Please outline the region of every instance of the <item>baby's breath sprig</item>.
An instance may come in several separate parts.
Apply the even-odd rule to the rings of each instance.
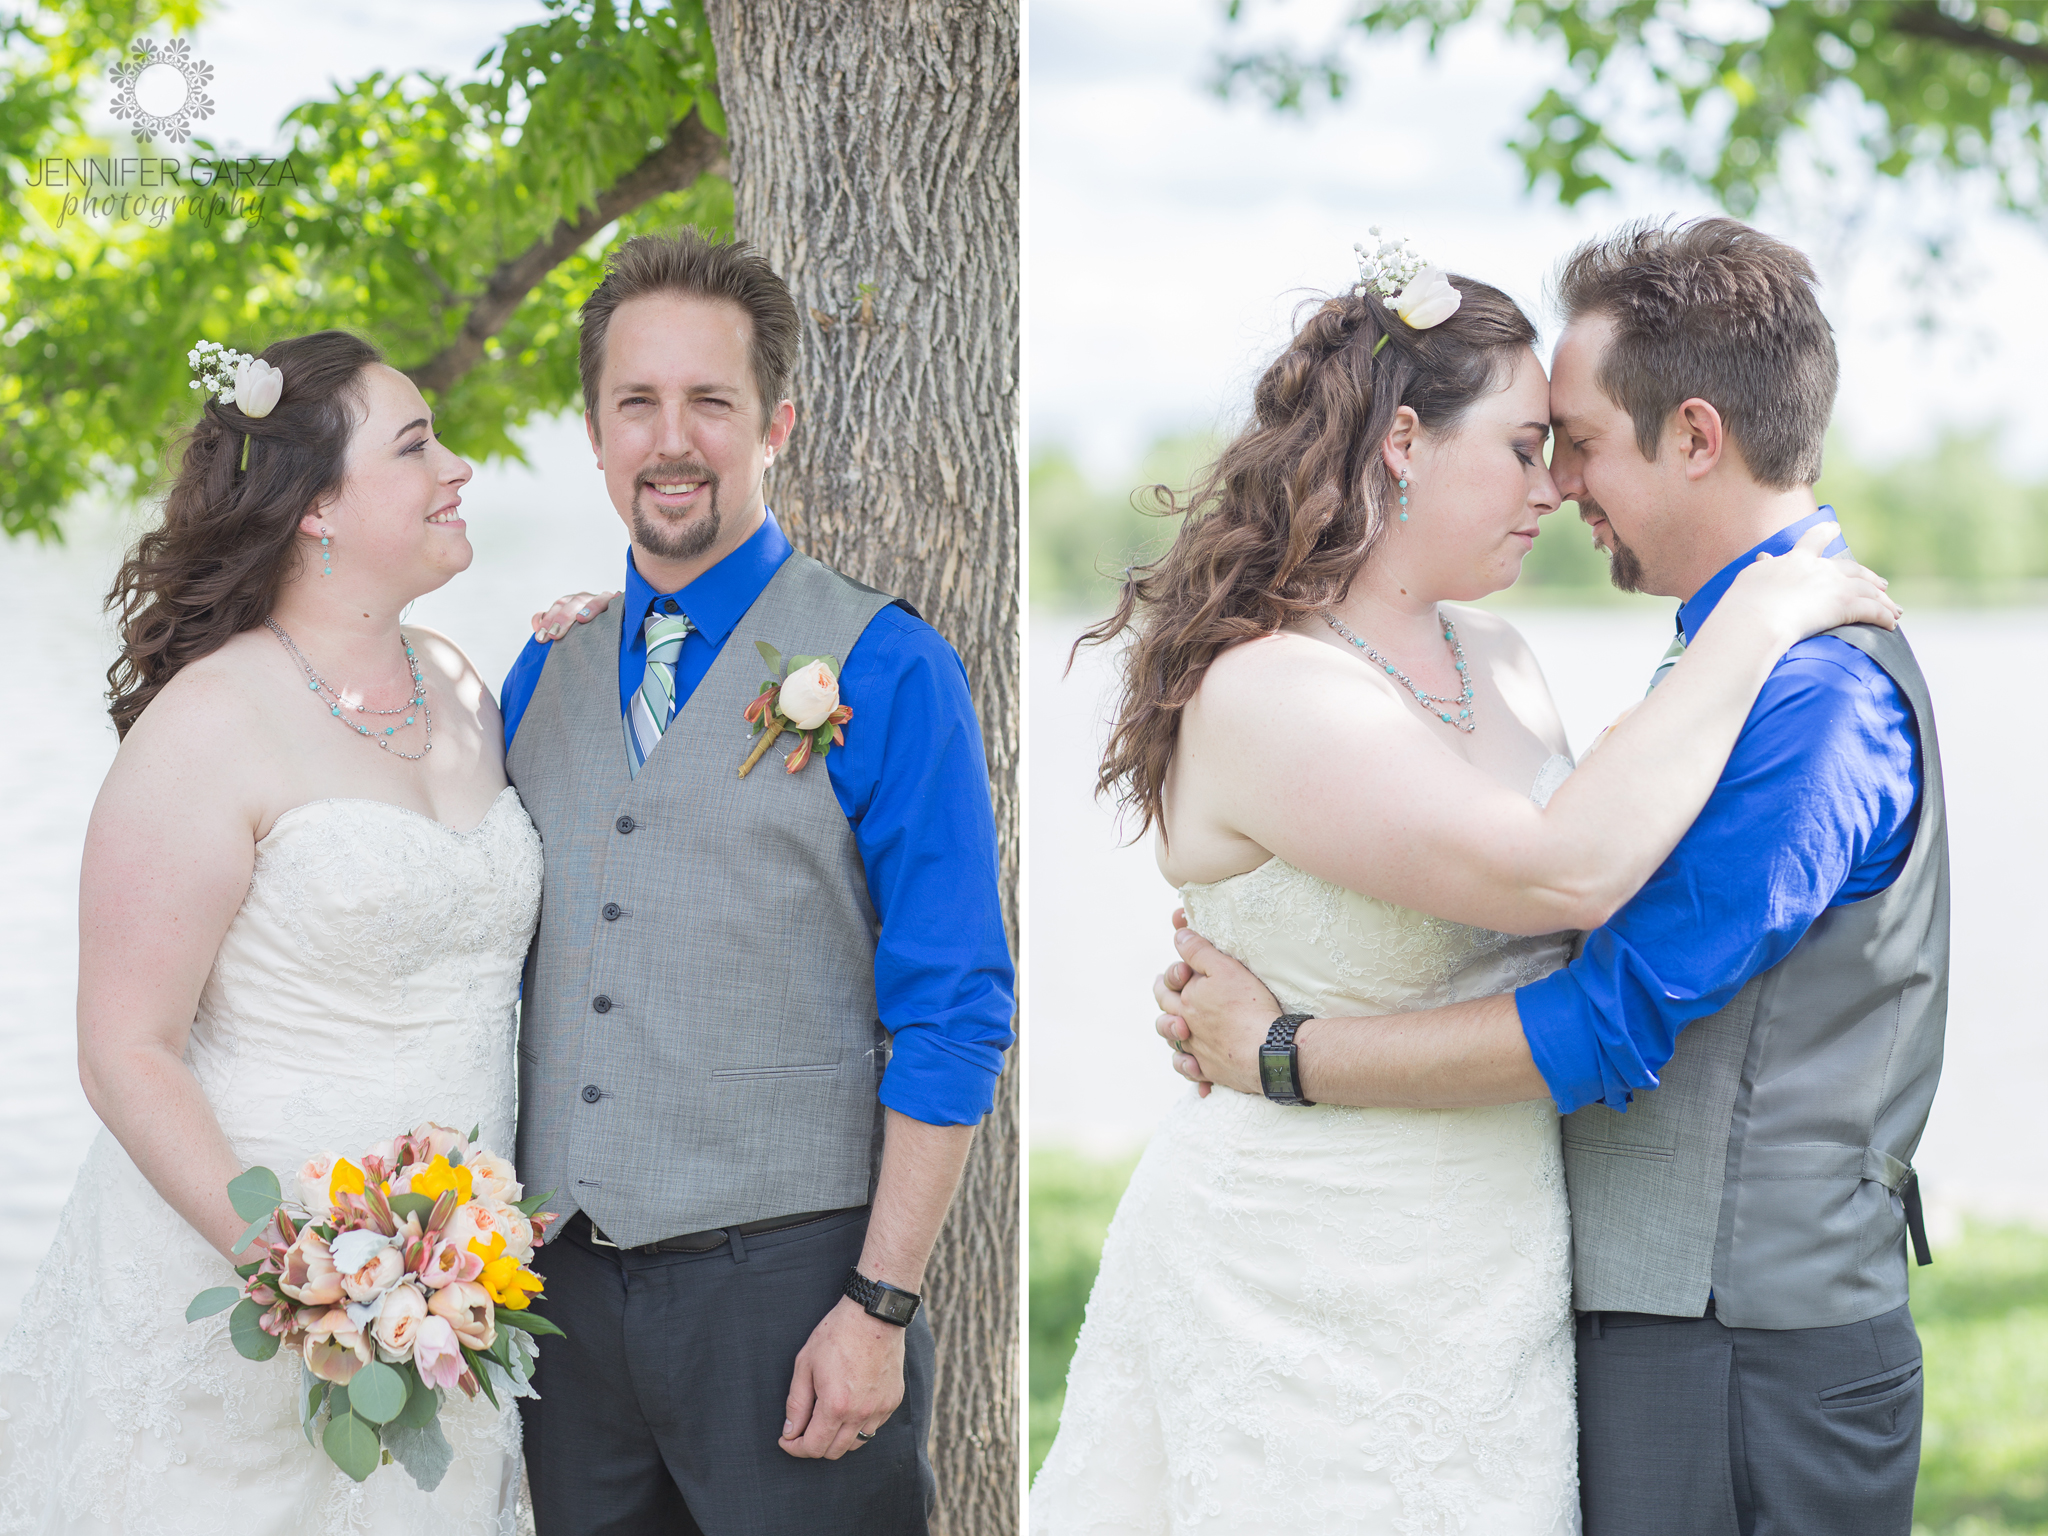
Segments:
[[[197,376],[191,381],[190,388],[209,392],[222,404],[235,404],[236,374],[241,365],[252,360],[248,355],[202,338],[188,353],[188,361]]]
[[[1371,226],[1368,232],[1379,242],[1372,250],[1362,243],[1353,244],[1359,260],[1360,279],[1353,289],[1354,296],[1363,298],[1369,290],[1383,297],[1393,297],[1399,293],[1428,265],[1406,238],[1382,239],[1380,226]]]

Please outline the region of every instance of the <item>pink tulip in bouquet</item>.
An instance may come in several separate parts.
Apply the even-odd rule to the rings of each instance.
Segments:
[[[194,1299],[185,1315],[193,1322],[231,1308],[230,1339],[243,1357],[261,1362],[288,1348],[301,1360],[300,1418],[310,1444],[323,1409],[327,1420],[317,1443],[357,1482],[394,1459],[427,1491],[437,1486],[453,1455],[437,1419],[445,1391],[530,1397],[537,1336],[562,1331],[527,1309],[543,1283],[526,1265],[554,1214],[539,1210],[547,1196],[525,1197],[511,1164],[447,1127],[429,1123],[370,1149],[354,1162],[323,1154],[298,1170],[299,1200],[287,1200],[274,1171],[250,1168],[228,1185],[236,1211],[251,1223],[233,1252],[256,1246],[257,1257],[237,1268],[240,1285],[211,1288]]]

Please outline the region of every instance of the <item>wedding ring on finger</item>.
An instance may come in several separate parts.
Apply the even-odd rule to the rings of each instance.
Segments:
[[[856,1430],[855,1433],[857,1441],[864,1443],[871,1441],[877,1436],[873,1433]]]

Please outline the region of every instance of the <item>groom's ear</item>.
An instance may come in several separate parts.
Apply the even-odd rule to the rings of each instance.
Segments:
[[[1684,401],[1673,413],[1671,435],[1676,441],[1681,457],[1681,466],[1687,479],[1696,481],[1704,478],[1722,462],[1729,443],[1720,412],[1709,402],[1695,396]]]
[[[594,413],[586,408],[584,420],[588,437],[592,451],[597,457],[597,468],[602,469],[602,451],[601,438]]]

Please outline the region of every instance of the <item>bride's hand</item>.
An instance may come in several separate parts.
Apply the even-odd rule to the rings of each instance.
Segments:
[[[585,623],[606,609],[611,601],[618,596],[617,592],[579,592],[557,599],[546,611],[533,615],[531,623],[535,639],[544,643],[561,638],[572,623]]]
[[[1810,528],[1783,557],[1760,554],[1754,563],[1740,573],[1714,612],[1731,611],[1783,639],[1784,648],[1816,634],[1848,624],[1869,624],[1893,630],[1902,611],[1888,596],[1886,579],[1849,558],[1829,559],[1822,553],[1840,534],[1839,525],[1829,522]]]

